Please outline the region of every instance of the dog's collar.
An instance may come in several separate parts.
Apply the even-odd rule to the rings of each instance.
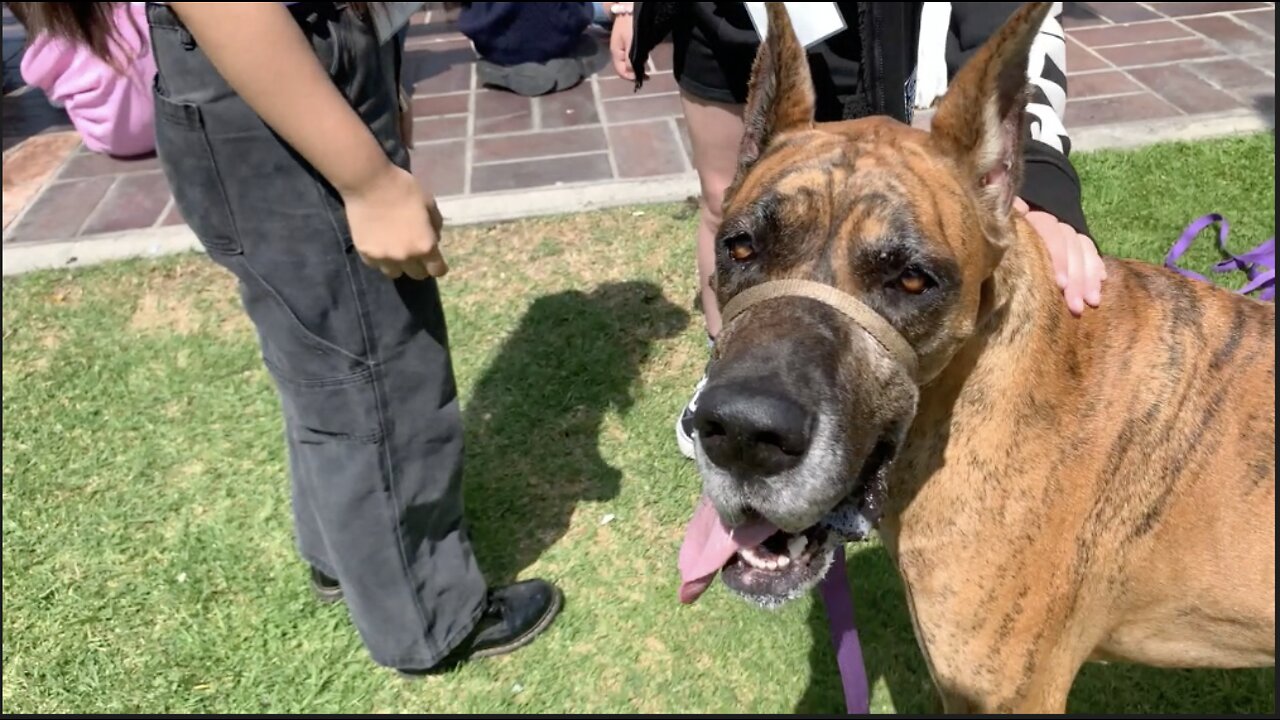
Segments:
[[[913,380],[917,379],[918,358],[910,343],[882,316],[863,302],[854,297],[828,285],[812,281],[797,279],[784,279],[765,282],[751,287],[737,294],[723,308],[723,323],[726,327],[747,309],[767,300],[785,297],[803,297],[823,303],[844,314],[865,330],[899,363],[904,367]]]

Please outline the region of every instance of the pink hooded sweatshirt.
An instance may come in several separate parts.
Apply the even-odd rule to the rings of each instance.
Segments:
[[[53,104],[63,107],[89,150],[115,156],[126,157],[152,153],[155,148],[152,85],[157,69],[150,49],[145,3],[131,2],[118,5],[115,16],[117,35],[111,46],[116,52],[125,51],[120,63],[127,74],[122,74],[93,54],[89,48],[46,36],[39,36],[31,40],[21,61],[21,74],[27,84],[41,89]]]

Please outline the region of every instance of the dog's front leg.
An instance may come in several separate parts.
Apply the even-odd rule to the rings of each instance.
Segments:
[[[1064,714],[1066,710],[1066,692],[1026,698],[1020,701],[1012,701],[1002,698],[973,698],[961,693],[950,692],[939,689],[943,712],[947,714],[975,715],[996,714]]]
[[[1037,657],[1034,646],[1027,644],[999,649],[974,645],[942,648],[935,645],[925,648],[943,711],[948,714],[1061,714],[1066,712],[1067,697],[1080,664]],[[1012,661],[1020,655],[1026,662]]]
[[[993,577],[982,578],[976,567],[962,568],[961,574],[947,577],[913,572],[910,562],[901,574],[915,633],[941,701],[943,711],[949,714],[1063,713],[1073,680],[1089,652],[1081,644],[1070,639],[1076,637],[1062,617],[1052,617],[1029,606],[1030,592],[1020,581],[1003,586]]]

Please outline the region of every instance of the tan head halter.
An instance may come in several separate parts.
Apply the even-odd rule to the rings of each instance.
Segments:
[[[731,299],[723,309],[723,323],[726,328],[731,322],[749,308],[767,300],[784,297],[802,297],[820,302],[842,313],[868,332],[892,357],[906,369],[912,379],[916,378],[918,359],[910,343],[887,321],[878,313],[859,300],[828,285],[811,281],[795,279],[786,279],[765,282],[742,291]]]

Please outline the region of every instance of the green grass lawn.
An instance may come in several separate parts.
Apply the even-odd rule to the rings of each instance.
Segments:
[[[758,612],[715,588],[693,607],[676,602],[676,550],[700,484],[693,468],[676,450],[671,426],[706,362],[701,320],[692,309],[694,212],[675,204],[450,230],[445,243],[454,272],[443,282],[469,438],[466,500],[481,563],[494,581],[542,575],[564,586],[567,610],[549,634],[513,656],[475,663],[445,677],[407,683],[369,663],[342,606],[314,603],[293,550],[285,457],[277,402],[228,276],[200,256],[131,262],[3,280],[3,708],[5,712],[415,712],[843,712],[837,671],[820,610],[803,600],[774,613]],[[1107,253],[1158,261],[1189,220],[1215,210],[1233,222],[1232,248],[1246,250],[1274,234],[1274,139],[1269,135],[1078,157],[1093,229]],[[1083,670],[1070,702],[1075,712],[1274,713],[1274,671],[1187,672],[1100,665]],[[930,712],[932,691],[893,569],[881,548],[853,551],[850,567],[877,712]],[[1214,258],[1208,233],[1188,264],[1203,271]]]

